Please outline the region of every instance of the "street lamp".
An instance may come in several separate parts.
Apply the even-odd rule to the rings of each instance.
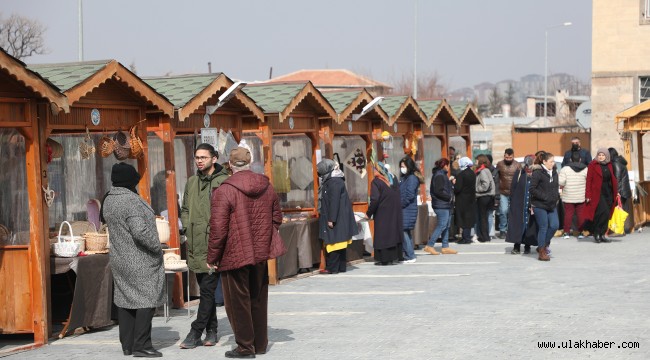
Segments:
[[[544,96],[544,127],[548,126],[547,125],[547,104],[548,82],[548,31],[553,28],[570,26],[573,24],[570,22],[564,22],[564,23],[551,26],[547,27],[545,31],[545,73]],[[556,105],[556,112],[557,110],[557,103]]]

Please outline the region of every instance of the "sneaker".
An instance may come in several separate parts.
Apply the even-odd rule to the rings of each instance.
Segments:
[[[416,258],[412,258],[414,259],[404,260],[403,263],[408,264],[414,263],[416,262]]]
[[[215,330],[209,330],[206,332],[206,336],[203,342],[203,346],[213,346],[217,344],[218,340],[217,331]]]
[[[580,233],[577,238],[580,239],[584,239],[584,235],[581,234],[583,233]]]
[[[521,253],[520,249],[513,248],[510,253],[514,255],[517,255]]]
[[[564,239],[569,239],[570,237],[571,236],[567,233],[564,233],[563,236]]]
[[[506,237],[506,232],[504,231],[500,231],[497,236],[498,236],[499,239],[505,239]]]
[[[524,252],[524,254],[530,254],[531,252],[531,248],[529,247],[525,247]]]
[[[188,334],[185,339],[180,345],[180,348],[185,349],[192,349],[198,346],[202,346],[203,344],[201,337],[202,334],[192,329]]]

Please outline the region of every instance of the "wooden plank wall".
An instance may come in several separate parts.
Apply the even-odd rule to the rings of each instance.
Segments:
[[[0,305],[0,334],[7,333],[33,333],[32,315],[33,317],[30,295],[31,282],[30,277],[30,272],[26,271],[29,267],[29,246],[13,246],[0,248]],[[3,329],[7,329],[6,333]]]

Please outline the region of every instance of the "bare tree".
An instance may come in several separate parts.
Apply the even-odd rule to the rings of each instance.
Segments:
[[[129,65],[129,70],[135,74],[137,75],[137,71],[135,61],[132,61]]]
[[[425,74],[418,77],[418,99],[425,99],[442,98],[446,96],[448,92],[448,86],[442,82],[441,78],[437,72],[429,74]],[[399,80],[389,82],[393,85],[392,95],[412,95],[413,91],[413,76],[403,74]]]
[[[36,20],[31,19],[14,14],[12,14],[9,18],[5,19],[0,15],[0,46],[13,56],[19,59],[23,59],[30,56],[35,55],[45,54],[47,50],[44,45],[44,40],[43,36],[46,29],[41,23]]]
[[[497,88],[495,87],[494,87],[489,97],[489,111],[491,115],[501,113],[501,105],[503,104],[503,100]]]
[[[509,83],[508,86],[505,96],[502,103],[510,105],[511,113],[513,116],[517,116],[518,112],[519,114],[518,108],[519,104],[517,100],[517,92],[513,85],[513,83]]]

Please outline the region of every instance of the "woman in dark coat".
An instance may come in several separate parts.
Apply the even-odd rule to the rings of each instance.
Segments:
[[[630,214],[632,213],[631,200],[632,196],[632,192],[629,179],[629,174],[627,168],[628,163],[624,157],[620,156],[615,148],[609,148],[610,158],[615,176],[618,184],[618,193],[620,196],[623,209]],[[633,216],[628,216],[625,222],[625,233],[629,234],[633,227]]]
[[[374,178],[371,184],[370,199],[369,207],[366,214],[374,219],[374,236],[373,243],[376,265],[391,265],[403,260],[402,248],[403,236],[403,223],[401,207],[400,191],[393,176],[388,172],[382,162],[376,162],[374,165]]]
[[[134,167],[125,163],[119,163],[112,166],[111,180],[113,186],[104,199],[102,214],[107,224],[110,235],[110,265],[114,280],[114,303],[118,307],[119,335],[124,355],[133,355],[137,357],[158,357],[163,355],[152,347],[151,336],[152,320],[156,307],[163,304],[164,297],[163,288],[165,280],[162,249],[160,244],[153,209],[137,193],[136,187],[141,177]]]
[[[586,206],[585,211],[585,221],[591,222],[595,243],[606,242],[612,241],[605,236],[609,220],[616,205],[616,201],[618,194],[618,183],[611,164],[609,151],[605,148],[599,148],[595,159],[588,165],[587,180],[585,195]]]
[[[329,159],[325,159],[317,164],[317,169],[320,180],[319,195],[319,236],[325,245],[326,253],[326,269],[321,270],[321,274],[335,274],[346,271],[346,256],[347,246],[351,241],[352,236],[357,235],[358,229],[354,216],[351,202],[345,186],[344,174],[339,168],[338,162]]]
[[[522,169],[516,170],[511,183],[511,189],[510,205],[508,213],[508,231],[506,234],[506,242],[514,244],[511,254],[521,254],[521,244],[524,243],[524,254],[529,254],[532,245],[537,245],[537,229],[534,217],[531,216],[530,189],[532,170],[534,155],[527,155],[524,159],[524,165]]]
[[[540,155],[542,162],[541,167],[533,169],[530,188],[531,202],[535,219],[538,226],[537,238],[538,246],[538,260],[543,261],[550,261],[548,250],[552,238],[559,227],[559,220],[557,206],[559,199],[559,189],[558,176],[555,165],[553,154],[544,152]]]
[[[430,187],[431,203],[432,208],[436,215],[437,221],[436,226],[427,244],[423,250],[432,255],[439,255],[434,246],[438,237],[441,237],[442,243],[441,254],[456,254],[457,251],[449,248],[448,234],[451,220],[451,214],[453,207],[453,184],[448,177],[449,167],[449,160],[442,158],[437,160],[433,169]]]
[[[401,206],[403,214],[403,221],[404,239],[403,243],[404,259],[404,263],[412,263],[416,261],[412,236],[412,231],[415,227],[418,212],[417,203],[417,198],[420,182],[418,178],[415,174],[416,166],[413,160],[408,156],[399,161],[401,177],[399,186],[400,188]]]
[[[472,243],[471,236],[471,230],[474,226],[476,222],[476,176],[471,167],[473,165],[471,160],[466,157],[462,157],[459,161],[460,171],[457,176],[454,188],[455,196],[455,221],[457,226],[462,229],[462,240],[457,244],[468,244]]]

